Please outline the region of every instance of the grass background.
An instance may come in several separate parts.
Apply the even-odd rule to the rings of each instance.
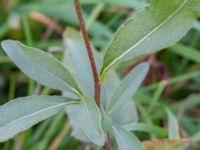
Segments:
[[[168,107],[175,113],[179,122],[181,138],[190,138],[193,142],[189,149],[194,150],[200,149],[198,142],[200,141],[200,50],[200,24],[197,20],[190,32],[176,45],[159,52],[155,54],[143,57],[120,64],[117,71],[121,77],[127,74],[133,67],[137,63],[144,61],[148,61],[151,65],[151,69],[148,76],[145,81],[143,87],[135,94],[135,99],[139,114],[140,121],[146,123],[155,125],[165,130],[167,122],[167,117],[161,105]],[[19,40],[26,44],[48,51],[54,54],[58,59],[62,59],[62,51],[63,47],[62,34],[66,27],[72,27],[79,30],[78,23],[72,1],[73,0],[0,0],[0,41],[7,39],[14,39]],[[147,1],[143,0],[82,0],[81,2],[84,12],[85,19],[92,44],[100,51],[104,52],[112,37],[118,27],[130,14],[135,13],[145,7]],[[5,150],[57,150],[88,149],[87,145],[81,143],[70,136],[71,130],[70,125],[64,112],[60,112],[59,114],[42,122],[30,129],[18,135],[13,139],[0,144],[0,149]],[[13,64],[0,47],[0,104],[3,104],[12,99],[18,97],[36,94],[50,95],[59,94],[59,92],[43,87],[31,80],[26,76]],[[141,140],[149,140],[155,138],[168,138],[164,132],[160,137],[156,135],[142,132],[135,132]],[[149,112],[145,111],[149,108]]]

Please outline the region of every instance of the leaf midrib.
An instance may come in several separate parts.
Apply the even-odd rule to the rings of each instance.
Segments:
[[[116,91],[114,93],[108,106],[108,114],[111,114],[116,107],[118,105],[119,101],[124,94],[121,94],[120,97],[114,97],[115,94],[119,92],[117,91],[120,89],[116,89]],[[138,81],[141,75],[139,74],[137,74],[133,81],[132,80],[131,84],[128,85],[126,89],[122,89],[124,90],[120,93],[124,93],[127,89],[129,89],[130,86],[132,86],[133,82],[137,81],[137,79]],[[136,91],[135,90],[134,93],[131,94],[134,95]]]
[[[149,33],[146,35],[140,40],[126,51],[121,55],[112,61],[113,62],[109,64],[105,69],[106,70],[107,70],[120,59],[129,53],[132,49],[136,47],[140,44],[142,43],[142,41],[149,37],[151,35],[161,27],[169,20],[175,16],[185,5],[188,1],[189,0],[186,0],[183,2],[184,3],[180,5],[178,9],[177,9],[169,16],[163,21],[158,25]]]
[[[25,57],[24,58],[23,51],[21,56],[25,59],[32,64],[36,66],[51,76],[56,78],[56,79],[62,83],[67,87],[69,88],[77,94],[78,94],[79,97],[80,95],[80,93],[70,85],[70,86],[67,84],[62,80],[50,72],[44,69],[39,65],[38,64],[33,62],[33,61],[30,60]],[[21,45],[20,42],[19,44]]]
[[[78,102],[65,102],[65,103],[54,105],[47,108],[42,109],[36,112],[26,115],[22,117],[19,117],[13,121],[10,122],[4,125],[0,126],[0,129],[4,127],[19,121],[25,119],[29,117],[34,116],[40,113],[48,110],[53,109],[57,107],[59,107],[63,105],[63,106],[69,104],[75,104]]]

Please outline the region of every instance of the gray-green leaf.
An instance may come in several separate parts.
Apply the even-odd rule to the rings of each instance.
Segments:
[[[102,70],[102,78],[103,78],[107,70],[114,64],[120,61],[124,61],[137,56],[152,53],[167,47],[174,44],[182,38],[192,27],[194,21],[199,17],[200,13],[200,1],[198,0],[152,0],[151,5],[144,10],[131,17],[120,27],[110,45],[104,57],[104,62]]]
[[[90,98],[85,98],[80,104],[79,110],[77,112],[77,119],[79,123],[79,127],[81,131],[85,134],[88,139],[95,144],[101,146],[103,146],[105,141],[105,134],[102,128],[102,117],[100,111],[95,102],[94,99]]]
[[[168,109],[166,109],[168,117],[168,125],[169,139],[174,140],[176,140],[180,138],[179,131],[178,121],[177,120],[173,113]]]
[[[127,103],[132,100],[132,97],[139,87],[144,79],[147,73],[149,66],[147,63],[144,63],[137,65],[122,81],[119,87],[117,88],[108,104],[107,111],[109,113],[117,111],[120,108]]]
[[[142,144],[137,138],[136,136],[135,136],[130,132],[118,126],[113,126],[113,131],[115,138],[117,142],[118,148],[120,150],[145,150],[143,145]]]
[[[64,33],[64,44],[66,48],[64,55],[63,62],[64,64],[69,70],[72,74],[73,76],[76,80],[79,86],[84,94],[84,96],[93,96],[94,94],[93,76],[92,73],[88,55],[84,44],[81,40],[77,40],[77,39],[81,39],[80,36],[79,32],[73,29],[69,28],[67,28],[66,32],[65,30],[66,36]]]
[[[113,113],[111,115],[112,120],[117,123],[121,125],[129,124],[135,122],[137,122],[138,118],[138,116],[137,112],[136,107],[133,100],[132,101],[132,97],[129,102],[125,104],[116,111]],[[111,69],[108,73],[105,79],[102,83],[102,95],[105,95],[105,97],[104,99],[101,95],[101,103],[105,111],[108,103],[109,104],[114,93],[119,86],[121,81],[120,80],[116,73]],[[127,115],[128,114],[130,115]]]
[[[111,114],[111,116],[112,120],[119,124],[120,125],[128,125],[126,124],[136,123],[138,120],[138,115],[134,101],[131,98],[130,101],[125,104],[122,105],[124,106],[121,106],[118,110]]]
[[[52,55],[38,49],[34,48],[28,47],[17,41],[10,40],[6,40],[2,42],[2,46],[5,51],[8,55],[23,72],[38,82],[51,88],[57,89],[68,92],[72,95],[81,95],[81,92],[78,87],[76,83],[68,70],[56,59]]]
[[[70,99],[70,98],[58,96],[32,96],[30,97],[18,98],[4,105],[0,106],[0,142],[1,142],[5,141],[19,133],[27,129],[41,121],[55,114],[66,107],[66,105],[72,104],[79,103],[79,101]]]
[[[63,63],[69,70],[72,74],[73,76],[76,80],[81,90],[84,94],[84,96],[88,96],[92,97],[94,96],[94,92],[93,77],[89,60],[88,56],[87,51],[82,38],[79,32],[72,28],[68,27],[64,33],[64,45],[66,48],[64,55]],[[77,113],[78,111],[83,109],[84,108],[80,105],[71,105],[66,108],[66,110],[69,119],[72,126],[72,136],[81,141],[89,143],[92,141],[86,135],[81,128],[81,124],[77,118]],[[101,67],[99,67],[100,64],[98,56],[99,56],[93,47],[94,56],[96,61],[97,68],[99,71]],[[67,96],[67,93],[63,92],[64,95]],[[103,96],[100,97],[103,99]]]
[[[130,123],[132,124],[127,124],[123,127],[127,130],[130,131],[137,131],[148,132],[148,133],[156,135],[156,137],[166,138],[168,134],[166,129],[153,125],[149,124],[141,123]]]

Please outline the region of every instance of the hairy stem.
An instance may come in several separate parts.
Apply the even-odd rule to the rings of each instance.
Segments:
[[[78,18],[80,26],[82,33],[82,34],[85,44],[89,58],[92,71],[94,80],[94,86],[95,92],[94,90],[95,100],[97,105],[100,106],[100,89],[101,87],[98,73],[97,72],[96,66],[95,64],[94,57],[91,46],[90,45],[89,39],[86,28],[83,18],[83,17],[80,4],[79,1],[80,0],[74,0],[74,3]]]

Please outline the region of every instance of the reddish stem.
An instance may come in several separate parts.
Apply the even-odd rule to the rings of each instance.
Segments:
[[[110,141],[109,134],[107,134],[106,141],[103,147],[104,150],[110,150]]]
[[[96,104],[100,107],[100,94],[101,86],[98,73],[97,72],[96,66],[95,64],[94,57],[91,46],[90,45],[89,39],[86,28],[83,18],[82,12],[81,11],[81,7],[79,1],[80,0],[74,0],[74,3],[78,18],[80,26],[82,33],[82,34],[85,44],[88,54],[89,58],[92,71],[94,80],[94,84],[95,94],[94,92]],[[104,150],[110,150],[110,147],[109,136],[107,136],[105,144],[103,147]]]
[[[95,100],[97,105],[100,106],[100,89],[101,87],[99,78],[96,67],[94,59],[94,57],[91,46],[90,45],[89,39],[86,28],[83,18],[83,17],[80,4],[79,1],[80,0],[74,0],[74,3],[78,18],[80,26],[82,33],[82,34],[85,44],[88,54],[89,58],[92,71],[94,80],[94,86],[95,92],[94,90]]]

